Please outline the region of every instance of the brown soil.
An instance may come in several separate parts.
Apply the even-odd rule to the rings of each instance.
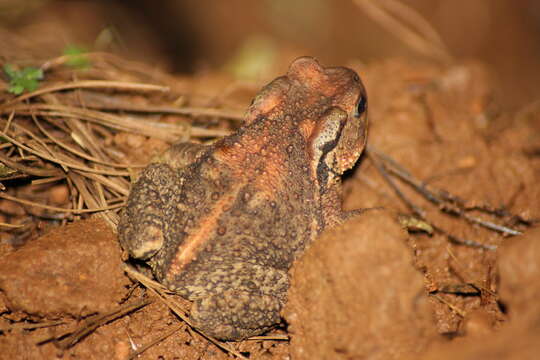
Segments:
[[[118,209],[93,215],[69,214],[59,216],[54,212],[0,198],[0,222],[21,227],[0,232],[0,359],[126,359],[145,346],[149,347],[137,359],[226,359],[237,356],[255,359],[534,359],[540,351],[540,230],[534,220],[540,218],[540,108],[537,103],[508,113],[503,98],[494,96],[501,88],[483,64],[475,62],[435,65],[431,62],[395,59],[366,64],[342,63],[358,71],[368,89],[370,122],[369,150],[344,180],[344,208],[365,210],[363,214],[324,234],[293,267],[289,301],[283,312],[284,324],[264,338],[226,344],[229,352],[188,327],[157,295],[127,276],[113,226]],[[11,126],[20,124],[38,133],[30,116],[23,112],[23,105],[49,103],[101,111],[138,121],[185,126],[185,133],[156,133],[93,127],[108,155],[121,163],[144,163],[179,137],[204,141],[238,127],[238,117],[260,85],[244,85],[219,72],[208,72],[187,78],[157,71],[151,66],[132,62],[96,60],[86,74],[59,66],[48,70],[47,82],[91,79],[154,83],[171,87],[167,94],[87,90],[56,92],[23,102]],[[84,203],[79,186],[59,164],[21,155],[21,166],[10,181],[3,181],[5,194],[64,208]],[[391,178],[405,197],[424,212],[426,222],[438,228],[433,232],[411,226],[411,210],[377,170],[378,153],[385,153],[428,188],[454,200],[435,205],[392,174]],[[1,59],[58,57],[58,43],[29,26],[18,34],[33,39],[32,45],[1,29],[0,36],[11,51]],[[130,183],[128,175],[101,177],[101,195],[109,200],[120,198],[122,187]],[[218,114],[142,113],[134,107],[182,107],[224,110]],[[507,236],[466,220],[465,216],[478,218],[519,230],[523,235]],[[74,139],[75,127],[59,126],[50,132],[81,152],[87,149]],[[277,59],[263,81],[283,73],[290,56],[301,51],[296,49]],[[6,84],[1,83],[2,132],[10,112],[2,108],[14,97],[5,93]],[[19,156],[1,141],[1,156]],[[59,180],[32,185],[31,180],[57,176]],[[30,146],[35,142],[20,132],[13,135]],[[43,25],[62,27],[43,15]],[[160,53],[150,46],[153,59],[160,59]],[[108,183],[120,188],[119,195],[107,187]],[[48,175],[23,173],[30,168]],[[100,165],[85,160],[83,164],[101,169]],[[57,6],[70,7],[69,2],[59,2]]]
[[[385,211],[374,209],[340,229],[324,234],[294,268],[290,300],[285,314],[291,333],[291,353],[297,358],[347,359],[352,358],[388,359],[418,358],[428,351],[426,358],[490,358],[505,359],[532,358],[537,350],[539,308],[533,299],[539,295],[538,229],[530,230],[520,238],[506,238],[457,218],[443,214],[409,189],[403,188],[406,195],[426,210],[428,219],[455,236],[498,246],[496,251],[453,244],[443,235],[408,234],[396,224],[396,215],[405,212],[405,208],[375,170],[372,161],[365,159],[346,184],[346,208],[385,207]],[[431,186],[444,189],[467,201],[471,207],[483,204],[504,208],[512,213],[536,217],[540,210],[538,182],[539,161],[528,154],[527,148],[538,147],[539,135],[538,118],[520,116],[503,119],[509,115],[483,118],[491,105],[486,103],[490,87],[484,71],[475,64],[441,69],[392,61],[368,67],[364,72],[371,98],[371,121],[370,146],[388,154]],[[511,121],[515,126],[501,128],[502,121]],[[488,346],[495,341],[501,342],[495,347]]]
[[[365,157],[345,183],[345,208],[367,208],[364,214],[320,238],[294,267],[290,300],[284,313],[291,342],[267,340],[233,344],[236,349],[253,358],[337,359],[342,358],[398,359],[407,357],[443,358],[459,352],[461,358],[485,357],[505,359],[525,359],[538,350],[540,312],[536,300],[540,294],[538,229],[526,230],[522,237],[507,238],[442,213],[408,188],[402,187],[407,196],[426,209],[428,219],[454,235],[499,247],[495,251],[450,243],[444,235],[408,234],[396,220],[406,209],[376,171],[370,158]],[[486,103],[490,87],[484,71],[477,65],[463,65],[447,68],[390,61],[359,69],[369,88],[371,129],[370,146],[391,156],[415,176],[466,200],[469,205],[502,207],[512,213],[530,218],[539,215],[538,158],[530,155],[531,149],[537,149],[540,133],[533,114],[490,116],[492,104]],[[146,344],[176,326],[178,320],[158,301],[97,328],[71,347],[61,350],[63,334],[69,334],[92,315],[107,313],[140,297],[141,290],[133,287],[121,269],[121,254],[114,234],[102,220],[91,219],[55,229],[15,250],[7,248],[0,260],[1,286],[3,305],[1,345],[10,358],[50,358],[62,354],[77,358],[125,358],[132,348]],[[141,358],[228,358],[224,352],[185,326],[144,353]],[[500,126],[505,116],[513,126]]]

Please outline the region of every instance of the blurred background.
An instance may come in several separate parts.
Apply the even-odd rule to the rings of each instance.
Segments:
[[[186,74],[217,70],[228,72],[235,77],[266,78],[283,71],[292,58],[302,55],[314,55],[326,64],[346,64],[352,61],[363,63],[381,62],[393,57],[405,57],[413,61],[441,61],[441,57],[426,54],[408,45],[399,38],[401,32],[388,20],[382,21],[370,4],[379,3],[398,10],[401,18],[417,11],[432,26],[455,61],[480,61],[488,65],[500,86],[497,90],[505,103],[501,107],[509,109],[525,106],[540,96],[540,0],[456,0],[452,1],[434,0],[259,0],[198,1],[194,0],[101,0],[87,1],[65,0],[0,0],[0,62],[44,59],[59,56],[67,45],[83,46],[90,50],[113,51],[133,60],[142,61],[171,72]]]

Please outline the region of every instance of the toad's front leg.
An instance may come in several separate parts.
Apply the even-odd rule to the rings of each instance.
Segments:
[[[136,183],[132,187],[128,201],[118,227],[120,245],[134,258],[147,260],[153,256],[162,248],[170,219],[167,209],[174,189],[181,185],[174,169],[166,164],[152,164],[144,169]]]
[[[182,170],[195,161],[208,150],[208,146],[192,143],[176,143],[162,154],[153,160],[151,164],[143,170],[131,189],[126,208],[120,220],[118,229],[121,246],[134,258],[148,260],[158,252],[164,245],[166,235],[170,234],[169,227],[177,221],[176,216],[174,200],[180,193],[183,185]]]

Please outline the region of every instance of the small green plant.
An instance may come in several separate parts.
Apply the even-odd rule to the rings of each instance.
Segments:
[[[68,57],[66,64],[71,67],[82,70],[90,67],[91,63],[90,58],[85,54],[89,51],[82,47],[74,45],[67,45],[62,54]]]
[[[5,64],[3,68],[5,72],[9,78],[10,82],[9,83],[8,92],[16,95],[20,95],[25,91],[31,92],[37,89],[39,85],[39,80],[43,80],[43,72],[41,69],[33,67],[27,67],[20,70],[16,70],[13,66],[9,64]]]

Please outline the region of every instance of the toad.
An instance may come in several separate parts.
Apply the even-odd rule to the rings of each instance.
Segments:
[[[288,271],[294,262],[323,230],[341,223],[356,212],[343,212],[341,205],[341,175],[355,164],[365,146],[367,133],[367,99],[364,87],[356,72],[344,67],[323,67],[312,57],[302,57],[292,63],[286,75],[275,79],[261,90],[248,108],[243,124],[235,133],[212,144],[177,143],[143,170],[132,188],[118,227],[120,244],[131,257],[146,262],[159,282],[186,299],[193,301],[190,317],[195,327],[207,334],[223,340],[239,340],[265,332],[280,322],[280,311],[285,303],[289,284]]]

